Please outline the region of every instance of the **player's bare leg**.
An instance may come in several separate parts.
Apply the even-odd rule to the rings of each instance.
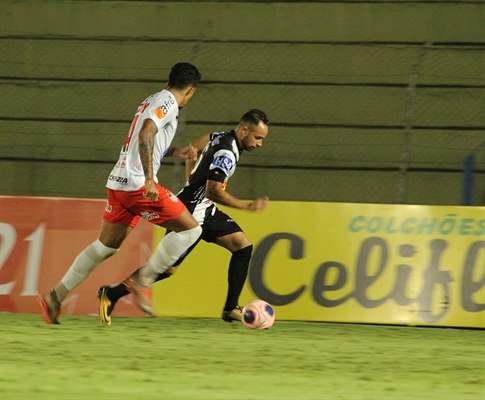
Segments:
[[[152,316],[154,311],[152,306],[150,286],[154,283],[158,275],[168,270],[196,241],[202,233],[202,229],[186,208],[183,213],[175,219],[165,222],[162,226],[172,231],[164,236],[160,242],[146,265],[140,268],[127,279],[123,282],[132,293],[140,309]]]
[[[84,249],[76,258],[62,279],[55,287],[37,297],[44,316],[45,321],[50,324],[59,324],[57,319],[60,313],[61,305],[68,293],[85,280],[89,273],[93,270],[103,261],[116,253],[124,240],[133,228],[126,225],[103,222],[99,238]]]

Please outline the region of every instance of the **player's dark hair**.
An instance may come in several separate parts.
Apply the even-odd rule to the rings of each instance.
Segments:
[[[269,125],[269,121],[265,113],[262,111],[258,109],[251,109],[251,110],[247,112],[241,117],[240,122],[245,122],[257,126],[261,120],[265,125]]]
[[[190,86],[196,87],[198,83],[201,78],[201,74],[195,66],[189,63],[183,62],[182,63],[178,63],[173,66],[169,75],[168,86],[169,87],[177,89],[184,89]]]

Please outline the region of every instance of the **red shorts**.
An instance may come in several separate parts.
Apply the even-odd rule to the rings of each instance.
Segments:
[[[159,191],[159,196],[158,201],[154,202],[142,196],[146,191],[144,187],[136,191],[122,191],[107,189],[108,201],[103,216],[103,220],[107,222],[121,224],[135,227],[141,217],[154,224],[159,225],[167,221],[173,220],[183,213],[186,207],[172,192],[158,184],[156,184]]]

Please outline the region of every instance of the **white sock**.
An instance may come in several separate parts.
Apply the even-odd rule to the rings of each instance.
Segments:
[[[104,260],[116,253],[119,249],[110,248],[104,245],[97,238],[97,240],[84,249],[76,258],[64,276],[61,280],[61,283],[70,291],[82,282],[89,274],[93,270]]]
[[[164,272],[174,264],[189,248],[198,239],[202,232],[202,228],[199,225],[195,228],[179,232],[171,232],[163,237],[157,247],[157,248],[149,260],[148,264],[140,268],[138,274],[138,280],[141,285],[146,286],[150,286],[155,280],[158,274]]]

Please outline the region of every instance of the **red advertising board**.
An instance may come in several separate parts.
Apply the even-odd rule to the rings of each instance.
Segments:
[[[98,238],[105,200],[29,197],[0,196],[0,312],[41,313],[36,298],[38,294],[56,285],[63,276],[79,252]],[[85,281],[70,293],[63,304],[62,313],[83,315],[98,314],[97,289],[102,285],[114,284],[124,279],[147,261],[151,253],[153,226],[143,219],[129,236],[117,254],[106,260],[91,273]],[[131,296],[127,296],[118,303],[113,315],[131,316],[144,315],[132,302]]]

